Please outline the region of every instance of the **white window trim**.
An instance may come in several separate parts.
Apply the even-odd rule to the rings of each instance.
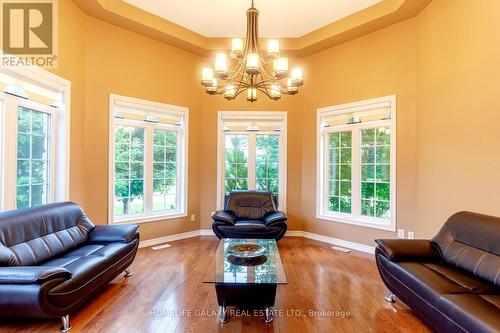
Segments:
[[[392,231],[396,230],[397,207],[396,204],[397,193],[396,160],[397,143],[396,138],[396,95],[388,96],[323,108],[317,109],[317,197],[316,218],[318,219],[370,228]],[[349,214],[337,213],[329,212],[325,211],[326,189],[326,181],[327,169],[325,163],[325,133],[336,131],[347,128],[352,129],[352,125],[340,126],[336,126],[332,129],[323,127],[324,118],[336,115],[363,111],[380,108],[383,107],[390,107],[391,113],[390,125],[391,129],[391,148],[390,167],[391,183],[390,187],[391,195],[391,217],[389,220],[370,217],[354,217]],[[365,127],[371,127],[377,125],[387,124],[388,120],[386,121],[362,123],[354,126],[359,129]],[[359,180],[361,168],[358,166],[353,167],[352,177]],[[360,143],[352,141],[352,148]],[[353,149],[353,156],[355,153],[355,149]]]
[[[114,94],[110,94],[109,101],[109,155],[108,214],[108,224],[114,224],[145,223],[187,217],[188,193],[188,148],[189,108],[177,106]],[[178,162],[178,167],[177,179],[180,184],[181,192],[177,197],[177,201],[179,205],[180,209],[174,212],[153,212],[137,215],[130,215],[122,218],[114,219],[114,171],[115,167],[114,163],[115,151],[115,125],[118,123],[125,123],[130,120],[118,119],[115,118],[115,108],[117,105],[131,107],[129,108],[150,112],[170,114],[175,114],[183,118],[183,127],[170,128],[179,132],[179,140],[178,145],[182,146]],[[145,183],[145,189],[152,187]],[[138,122],[133,120],[134,126],[137,126]],[[147,161],[145,161],[145,167],[147,167]],[[147,147],[145,153],[147,154],[148,150]],[[149,125],[144,123],[144,127]],[[149,195],[146,191],[145,195]],[[144,159],[147,160],[147,155]]]
[[[70,185],[70,122],[71,100],[71,82],[41,68],[34,66],[22,66],[10,67],[0,66],[0,74],[7,75],[36,86],[58,92],[61,96],[57,108],[51,108],[51,115],[58,118],[51,122],[57,125],[52,134],[52,140],[56,141],[53,146],[53,162],[51,185],[51,202],[68,201]],[[3,158],[0,162],[0,211],[15,209],[16,205],[16,177],[9,176],[12,172],[13,163],[15,168],[16,161],[12,162],[9,158]],[[0,131],[1,136],[0,141],[0,156],[17,156],[17,141],[12,145],[6,146],[6,136],[8,132],[17,129],[17,117],[6,117],[4,110],[6,106],[4,102],[0,111],[3,127]],[[36,109],[48,110],[47,106],[28,100],[22,100],[19,104]],[[2,93],[0,99],[19,98]],[[9,125],[4,121],[9,120]]]
[[[261,120],[267,119],[272,120],[280,120],[282,123],[282,129],[280,137],[279,162],[279,178],[284,181],[279,181],[279,195],[278,199],[281,211],[286,212],[287,169],[287,111],[218,111],[218,118],[217,141],[217,191],[216,206],[218,211],[224,209],[224,194],[225,190],[224,179],[225,167],[224,136],[224,118],[239,119],[244,120],[257,118]],[[250,132],[240,131],[231,131],[231,134],[247,134]],[[259,131],[258,134],[275,134],[277,132]],[[251,188],[256,185],[250,186],[250,173],[256,173],[249,168],[249,187]]]

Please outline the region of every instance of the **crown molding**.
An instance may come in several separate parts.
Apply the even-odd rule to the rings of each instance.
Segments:
[[[284,54],[291,57],[305,57],[402,21],[418,15],[432,0],[384,0],[379,3],[297,38],[280,38],[280,44]],[[231,44],[229,38],[210,38],[202,35],[124,2],[120,0],[72,0],[81,10],[89,16],[118,26],[190,52],[203,57],[208,57],[218,50],[228,49]]]

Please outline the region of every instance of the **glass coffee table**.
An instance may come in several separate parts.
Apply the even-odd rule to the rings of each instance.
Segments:
[[[218,303],[220,307],[220,320],[223,324],[229,320],[227,306],[235,306],[241,309],[264,309],[264,320],[267,324],[273,320],[272,311],[275,301],[277,285],[287,283],[276,242],[272,239],[221,239],[212,263],[204,279],[204,283],[211,283],[215,284]],[[256,244],[266,249],[264,255],[258,258],[246,259],[235,258],[228,250],[231,245]]]

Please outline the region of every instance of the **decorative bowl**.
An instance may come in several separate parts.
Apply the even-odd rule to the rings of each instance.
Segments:
[[[256,258],[261,256],[265,254],[266,250],[265,248],[259,245],[255,244],[237,244],[233,245],[230,245],[227,249],[227,254],[238,258],[248,259],[252,258]]]

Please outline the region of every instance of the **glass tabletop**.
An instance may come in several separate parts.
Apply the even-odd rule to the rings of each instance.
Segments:
[[[219,244],[212,262],[208,271],[204,279],[204,283],[231,283],[254,284],[287,284],[286,278],[281,261],[277,245],[275,240],[265,239],[222,239]],[[229,246],[241,244],[256,244],[262,246],[265,250],[264,256],[258,259],[246,262],[244,261],[233,261],[228,252]]]

